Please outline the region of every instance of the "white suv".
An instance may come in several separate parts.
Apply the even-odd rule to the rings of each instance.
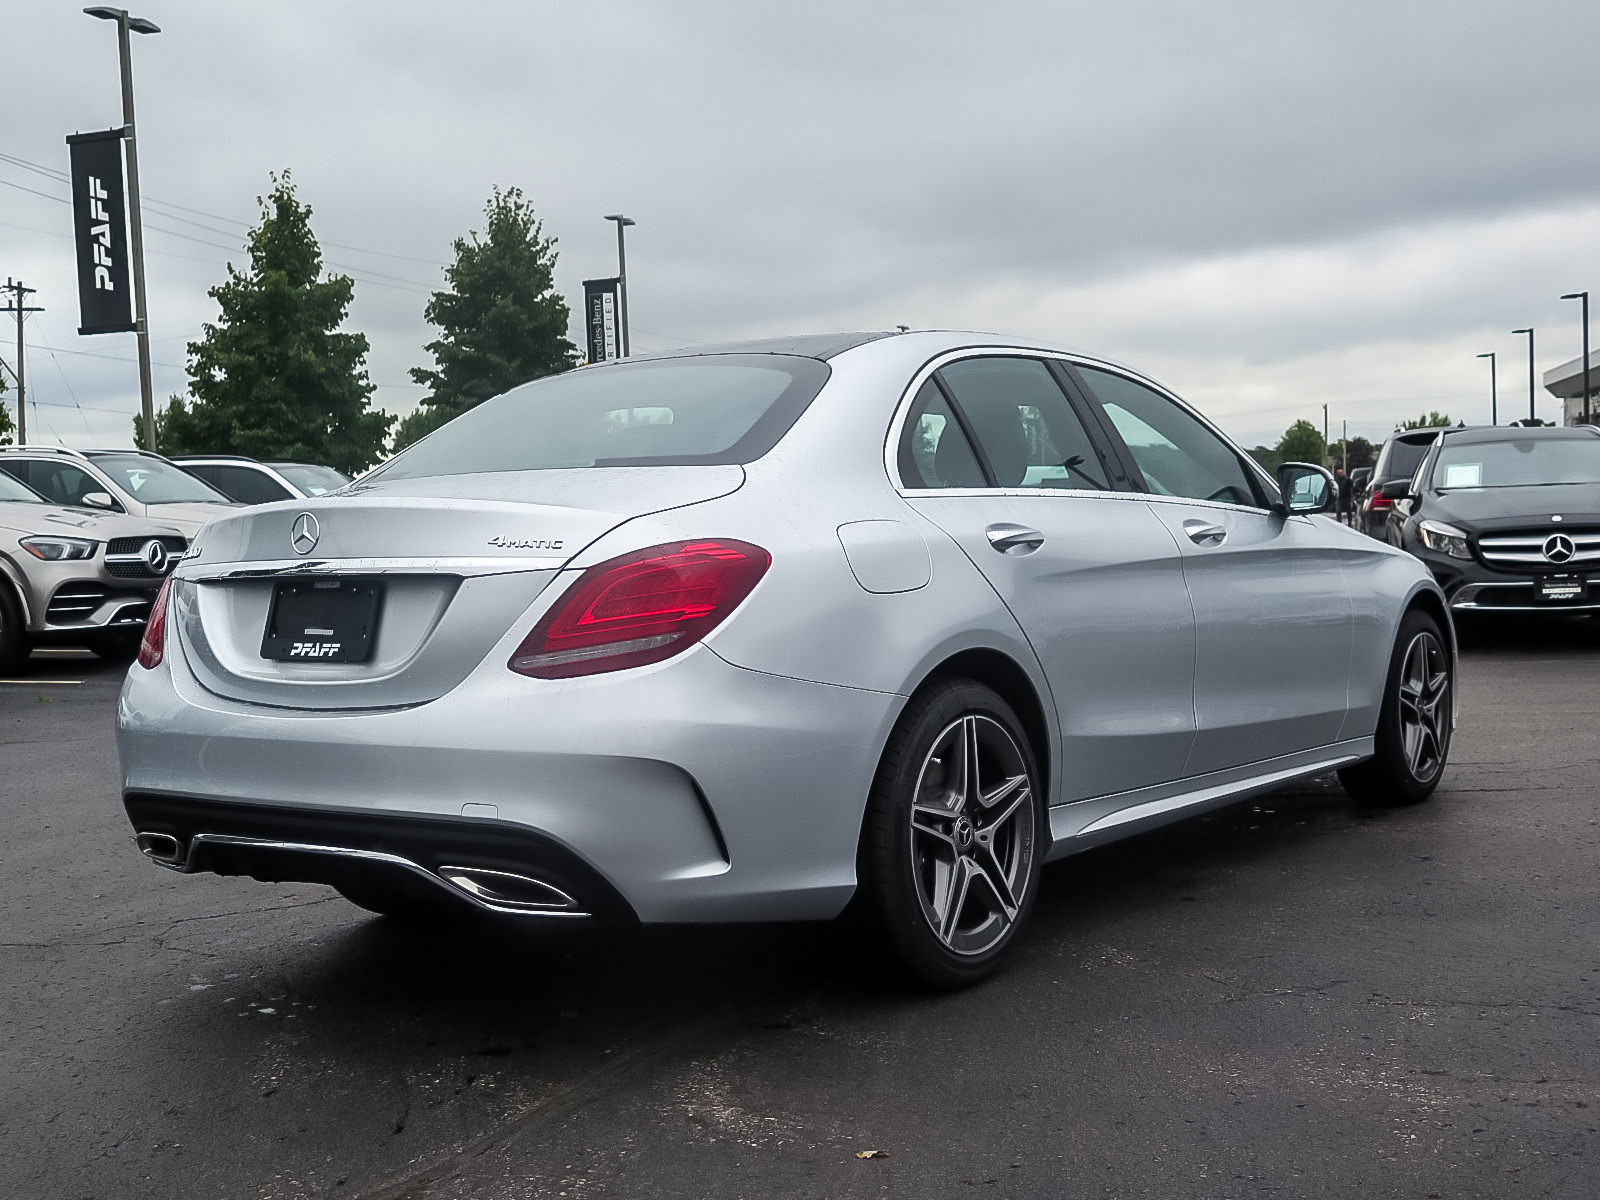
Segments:
[[[228,497],[158,454],[132,449],[71,449],[63,447],[24,446],[0,448],[0,469],[34,490],[51,503],[148,517],[174,527],[190,539],[210,520],[237,507]]]

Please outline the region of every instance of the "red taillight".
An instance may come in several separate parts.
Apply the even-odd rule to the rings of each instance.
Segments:
[[[1383,489],[1380,487],[1375,489],[1372,495],[1370,507],[1374,509],[1379,509],[1392,507],[1393,500],[1384,496]]]
[[[139,666],[151,670],[162,662],[164,655],[164,637],[168,600],[172,579],[169,574],[163,581],[148,616],[137,659]]]
[[[563,678],[617,670],[661,661],[689,648],[717,626],[751,591],[770,565],[770,555],[760,547],[727,538],[663,544],[612,559],[587,569],[522,642],[507,664],[511,670],[536,678]]]

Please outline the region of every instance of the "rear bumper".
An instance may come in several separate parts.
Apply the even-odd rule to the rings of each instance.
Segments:
[[[525,680],[492,655],[459,686],[433,702],[403,709],[311,712],[244,704],[205,692],[186,665],[182,647],[169,637],[167,661],[155,670],[131,670],[118,708],[124,796],[137,832],[170,833],[184,842],[187,867],[332,882],[333,866],[300,853],[293,867],[268,865],[261,852],[209,848],[189,863],[188,844],[200,833],[394,854],[430,872],[471,850],[458,865],[556,876],[588,907],[649,922],[817,919],[837,915],[852,894],[860,821],[883,741],[902,701],[894,695],[804,682],[734,667],[703,646],[655,667],[564,681]]]

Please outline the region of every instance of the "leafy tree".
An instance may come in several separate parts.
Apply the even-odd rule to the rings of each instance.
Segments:
[[[1258,445],[1247,452],[1269,473],[1275,474],[1283,461],[1276,450],[1263,445]]]
[[[13,443],[15,426],[3,399],[8,387],[2,374],[0,374],[0,445],[8,445]]]
[[[485,231],[454,240],[455,261],[445,271],[450,290],[433,293],[425,309],[425,318],[441,330],[440,337],[424,346],[437,363],[433,369],[412,368],[411,378],[431,389],[418,410],[402,422],[394,438],[397,450],[485,400],[521,383],[573,368],[578,359],[576,347],[565,337],[570,313],[565,299],[553,289],[556,239],[543,236],[542,225],[519,188],[495,189],[485,207]]]
[[[1431,410],[1415,419],[1405,420],[1402,424],[1402,428],[1406,430],[1424,429],[1439,427],[1446,427],[1452,424],[1451,417],[1435,410]]]
[[[218,323],[203,325],[203,340],[188,345],[191,404],[174,397],[160,417],[158,439],[168,453],[234,453],[263,458],[288,458],[324,464],[354,474],[381,458],[393,416],[368,407],[373,388],[364,365],[369,343],[363,334],[339,332],[353,297],[353,281],[345,275],[322,276],[320,248],[310,226],[311,209],[297,200],[289,171],[283,172],[262,204],[262,223],[249,233],[250,267],[244,272],[228,266],[228,280],[208,292],[221,308]]]
[[[1343,438],[1328,445],[1328,461],[1335,467],[1347,466],[1351,470],[1374,465],[1375,455],[1373,446],[1367,439],[1357,436],[1348,439],[1348,445]]]
[[[167,427],[169,413],[175,410],[179,413],[180,424],[189,415],[180,396],[171,395],[166,409],[157,407],[154,412],[157,446],[168,446]],[[153,450],[157,448],[146,444],[145,425],[142,414],[137,413],[133,416],[134,446],[142,450]],[[184,451],[172,450],[174,454]]]
[[[1285,431],[1276,448],[1280,462],[1304,462],[1318,464],[1322,463],[1325,449],[1321,431],[1309,421],[1300,418]]]

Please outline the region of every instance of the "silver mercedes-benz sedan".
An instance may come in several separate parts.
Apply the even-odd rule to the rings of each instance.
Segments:
[[[957,987],[991,972],[1031,910],[1041,864],[1331,768],[1366,803],[1415,803],[1438,784],[1453,730],[1455,645],[1444,597],[1419,561],[1318,515],[1332,500],[1322,468],[1292,463],[1271,478],[1197,412],[1143,376],[1092,357],[992,335],[922,332],[752,342],[599,365],[526,384],[473,409],[336,494],[243,510],[207,525],[164,588],[118,708],[125,805],[142,852],[169,868],[331,884],[360,906],[396,915],[479,908],[543,920],[609,917],[655,923],[850,918],[850,932],[927,985]]]

